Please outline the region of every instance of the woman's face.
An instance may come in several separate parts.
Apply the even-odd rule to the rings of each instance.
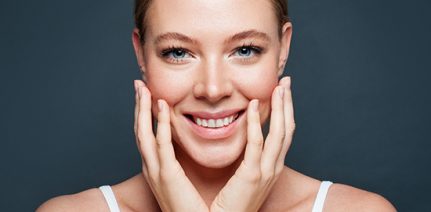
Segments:
[[[165,99],[170,106],[171,114],[172,135],[177,147],[177,154],[186,154],[199,164],[206,167],[217,168],[228,166],[238,159],[244,149],[246,141],[246,117],[244,112],[252,99],[259,99],[259,109],[262,124],[270,114],[270,97],[278,82],[278,76],[282,71],[288,54],[291,31],[290,23],[286,24],[281,39],[278,34],[278,21],[270,0],[187,0],[153,0],[147,14],[147,24],[144,47],[140,46],[135,29],[134,43],[138,61],[145,71],[146,84],[152,94],[153,106],[153,115],[157,114],[157,99]]]

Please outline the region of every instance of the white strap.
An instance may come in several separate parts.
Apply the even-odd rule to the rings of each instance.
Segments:
[[[103,185],[105,186],[100,186],[99,188],[102,192],[110,210],[110,212],[120,212],[115,196],[110,186],[108,185]]]
[[[326,196],[329,188],[333,183],[329,181],[322,181],[313,206],[312,212],[322,212]]]

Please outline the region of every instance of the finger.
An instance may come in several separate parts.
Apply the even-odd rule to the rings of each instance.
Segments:
[[[270,171],[274,171],[277,160],[278,162],[279,155],[283,146],[284,139],[285,135],[285,123],[283,103],[283,99],[285,91],[285,88],[281,86],[277,86],[272,95],[271,106],[271,111],[270,126],[269,133],[265,141],[264,147],[262,155],[262,168],[264,172]]]
[[[140,100],[138,92],[139,84],[139,80],[134,80],[135,99],[135,103],[134,118],[134,132],[136,141],[138,146],[139,152],[141,152],[139,141],[137,135],[137,125],[138,121],[139,105],[139,100]]]
[[[140,146],[142,152],[141,153],[149,171],[157,171],[158,167],[158,157],[157,159],[155,140],[152,130],[152,125],[151,102],[151,95],[148,89],[144,86],[140,86],[138,89],[139,97],[140,98],[139,103],[138,121],[137,125],[138,131],[138,138]]]
[[[140,80],[134,80],[135,96],[135,103],[134,120],[134,132],[136,137],[137,135],[137,125],[138,121],[139,105],[140,107],[139,100],[140,100],[138,91],[139,87],[144,86],[146,85]]]
[[[134,120],[134,129],[135,139],[138,149],[138,150],[141,155],[143,154],[140,146],[141,146],[140,142],[138,138],[137,127],[138,122],[139,106],[140,99],[139,97],[138,90],[141,85],[139,81],[140,80],[134,80],[135,99],[135,103]],[[146,179],[148,176],[147,166],[144,159],[142,157],[142,168],[144,176],[145,176]]]
[[[284,166],[284,161],[288,150],[291,144],[294,133],[294,132],[296,125],[294,119],[294,110],[292,98],[291,86],[291,82],[290,77],[284,77],[280,82],[280,84],[284,87],[285,87],[284,103],[285,125],[285,130],[286,134],[282,149],[281,150],[278,160],[278,164],[281,164],[281,166]]]
[[[260,166],[260,162],[263,143],[263,137],[261,129],[260,120],[258,109],[259,101],[255,99],[250,102],[247,111],[247,141],[244,158],[244,163],[248,166],[252,168],[256,168]]]
[[[172,163],[176,161],[173,145],[172,144],[171,135],[170,114],[169,107],[166,101],[160,99],[158,102],[159,111],[158,116],[157,134],[156,138],[157,142],[157,147],[160,165],[162,169],[169,167]]]

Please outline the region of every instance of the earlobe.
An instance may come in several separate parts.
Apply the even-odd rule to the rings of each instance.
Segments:
[[[279,70],[278,75],[280,76],[283,74],[285,66],[286,65],[289,54],[290,47],[291,43],[292,30],[292,26],[291,22],[287,22],[283,25],[282,32],[282,36],[280,40],[280,46],[281,44],[279,62],[278,66]]]

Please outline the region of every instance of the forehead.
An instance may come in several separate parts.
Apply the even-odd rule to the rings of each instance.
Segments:
[[[153,1],[147,13],[147,36],[153,37],[166,32],[177,32],[200,38],[221,39],[238,32],[252,29],[266,33],[275,39],[278,35],[278,22],[272,4],[270,0],[153,0]]]

